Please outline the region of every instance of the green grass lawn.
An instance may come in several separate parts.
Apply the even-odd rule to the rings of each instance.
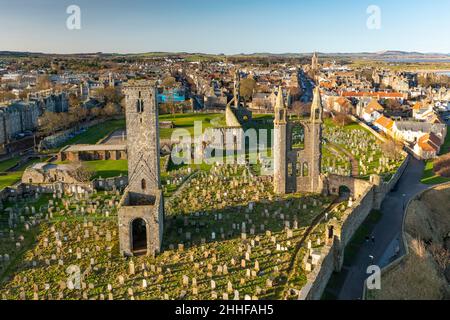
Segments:
[[[428,160],[426,163],[421,181],[423,184],[432,185],[448,182],[450,181],[450,178],[447,178],[436,175],[433,170],[433,160]]]
[[[97,125],[91,127],[84,132],[72,138],[65,142],[63,146],[71,145],[76,144],[94,144],[107,135],[118,129],[125,128],[125,119],[121,119],[119,120],[110,120]]]
[[[14,184],[20,180],[22,180],[21,179],[23,172],[13,172],[4,175],[0,175],[0,190],[2,190],[6,187],[8,187]]]
[[[213,127],[213,124],[211,124],[211,120],[216,119],[219,125],[223,122],[221,118],[225,117],[223,114],[207,113],[200,113],[196,114],[190,113],[184,114],[173,114],[161,115],[159,118],[160,121],[172,121],[174,124],[174,128],[160,128],[160,139],[170,139],[173,132],[177,129],[186,129],[192,137],[194,134],[194,121],[200,121],[202,125],[202,132],[206,128]]]
[[[101,160],[97,161],[87,161],[83,163],[94,172],[94,179],[99,177],[106,178],[114,177],[122,175],[125,176],[127,175],[127,167],[128,163],[127,160]]]
[[[2,161],[0,163],[0,172],[4,172],[11,168],[19,162],[20,158],[21,157],[17,157],[19,156],[12,158],[8,160]]]
[[[22,175],[26,168],[31,165],[35,164],[35,163],[44,161],[46,160],[35,159],[31,159],[25,163],[20,166],[16,171],[12,172],[5,173],[1,175],[0,176],[0,190],[2,190],[6,187],[8,187],[12,185],[21,180]],[[11,160],[7,160],[9,161],[13,160],[12,158]],[[16,163],[18,162],[17,160]]]
[[[440,151],[440,155],[443,155],[450,152],[450,128],[448,128],[446,137],[443,144],[442,145]]]

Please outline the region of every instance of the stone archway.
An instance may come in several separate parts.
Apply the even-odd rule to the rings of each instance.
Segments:
[[[140,218],[137,218],[132,221],[131,226],[131,239],[132,251],[134,255],[143,255],[147,253],[147,225],[144,219]]]
[[[348,200],[350,197],[352,192],[351,192],[350,188],[346,185],[341,185],[338,190],[339,196],[342,200]]]
[[[300,123],[299,122],[295,122],[292,127],[291,130],[291,150],[303,150],[305,147],[305,130],[304,126]]]

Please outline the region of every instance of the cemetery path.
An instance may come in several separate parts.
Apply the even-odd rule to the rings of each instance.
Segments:
[[[346,155],[348,158],[351,165],[351,176],[353,177],[357,177],[359,174],[359,166],[358,162],[352,153],[351,153],[347,150],[336,144],[327,140],[328,145],[329,144],[340,152]]]
[[[364,281],[369,276],[366,272],[368,266],[374,264],[382,268],[395,258],[390,254],[392,245],[401,236],[403,220],[406,206],[409,200],[417,194],[428,187],[420,183],[424,168],[424,162],[411,157],[406,169],[396,186],[391,192],[387,194],[382,204],[381,209],[382,213],[381,218],[374,228],[370,236],[374,236],[374,241],[369,241],[361,246],[351,266],[343,266],[346,271],[345,279],[342,286],[339,291],[338,299],[343,300],[353,300],[362,298]],[[400,246],[400,255],[405,254],[405,249]],[[374,256],[372,263],[370,256]],[[391,255],[386,259],[386,254]]]

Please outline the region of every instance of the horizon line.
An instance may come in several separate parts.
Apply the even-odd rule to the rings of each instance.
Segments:
[[[421,55],[439,55],[450,56],[450,53],[440,52],[425,52],[417,51],[395,50],[365,51],[332,52],[328,51],[293,52],[283,52],[279,53],[271,52],[256,52],[224,53],[199,52],[183,51],[168,51],[160,50],[154,51],[132,52],[125,53],[121,52],[105,52],[101,51],[89,52],[60,52],[60,53],[41,51],[31,51],[9,50],[0,50],[0,53],[24,53],[31,54],[54,55],[91,55],[95,54],[116,55],[131,55],[154,54],[178,54],[195,55],[226,56],[255,55],[259,54],[264,55],[310,55],[315,53],[319,54],[330,55],[337,54],[341,55],[362,54],[378,54],[380,55],[388,53],[420,54]]]

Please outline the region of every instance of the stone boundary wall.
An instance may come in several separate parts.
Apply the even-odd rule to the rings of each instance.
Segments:
[[[101,178],[95,179],[91,182],[92,186],[93,189],[105,191],[109,191],[117,189],[123,190],[127,185],[128,183],[128,176],[120,176],[116,177],[106,178]]]
[[[41,193],[68,192],[79,193],[89,192],[93,192],[92,183],[81,184],[70,184],[58,182],[57,183],[36,185],[33,185],[21,183],[14,187],[7,187],[0,191],[0,201],[4,201],[19,196],[19,197],[25,194],[35,194],[36,192]]]
[[[323,293],[333,272],[336,270],[336,259],[343,261],[344,252],[341,248],[345,247],[361,224],[371,211],[372,210],[374,194],[373,186],[367,188],[364,195],[354,203],[352,207],[346,210],[342,219],[344,222],[341,231],[341,240],[338,245],[337,241],[333,241],[332,245],[325,245],[322,249],[322,258],[320,263],[314,268],[312,272],[308,274],[308,283],[301,289],[300,300],[320,300]],[[343,251],[338,259],[336,256],[336,252]]]
[[[404,159],[402,163],[399,167],[396,172],[391,178],[388,182],[384,182],[378,187],[376,191],[377,195],[375,200],[374,209],[379,209],[381,208],[381,204],[385,197],[396,185],[406,169],[410,161],[411,157],[411,155],[407,154],[406,158]]]
[[[60,182],[45,184],[30,184],[20,183],[16,186],[12,187],[7,187],[0,191],[0,201],[4,201],[12,197],[22,196],[24,194],[33,194],[37,192],[42,193],[65,192],[80,193],[89,192],[93,192],[94,190],[109,191],[117,189],[122,190],[128,185],[128,176],[119,176],[119,177],[96,179],[90,182],[86,183],[72,184]]]
[[[353,203],[352,207],[347,209],[340,221],[345,221],[341,226],[340,242],[333,241],[332,245],[326,245],[322,250],[322,260],[308,276],[308,282],[302,289],[300,296],[300,300],[316,300],[320,299],[325,289],[332,274],[336,269],[336,265],[343,262],[345,247],[352,238],[354,234],[373,209],[379,209],[379,205],[384,199],[386,195],[396,184],[405,170],[410,160],[409,154],[389,182],[382,182],[379,186],[373,185],[367,187],[362,196]]]
[[[316,265],[312,272],[307,275],[307,283],[301,290],[299,296],[299,300],[320,300],[323,293],[334,270],[334,256],[333,252],[335,251],[334,245],[330,246],[324,246],[321,251],[323,259]]]
[[[388,141],[388,138],[387,138],[379,133],[362,121],[356,117],[352,115],[351,114],[350,119],[357,123],[364,128],[368,130],[375,136],[380,140],[384,142]]]

